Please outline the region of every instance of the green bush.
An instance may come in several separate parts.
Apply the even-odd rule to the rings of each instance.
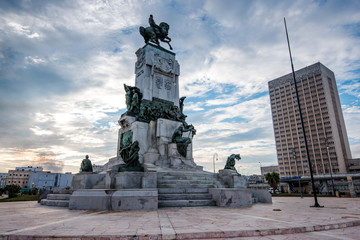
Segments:
[[[38,189],[36,188],[32,188],[31,191],[32,196],[33,195],[37,195],[38,193]]]
[[[8,192],[8,197],[11,198],[16,197],[17,195],[20,191],[21,187],[17,185],[11,184],[13,185],[8,185],[3,189]]]

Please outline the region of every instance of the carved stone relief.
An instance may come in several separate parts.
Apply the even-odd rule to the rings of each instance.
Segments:
[[[155,53],[154,58],[155,62],[154,63],[154,67],[159,70],[165,73],[174,73],[174,61],[170,59],[159,56],[161,55],[157,53]]]

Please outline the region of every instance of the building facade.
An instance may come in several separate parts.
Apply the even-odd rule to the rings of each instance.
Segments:
[[[339,98],[334,73],[319,62],[299,70],[295,72],[306,137],[308,143],[310,158],[314,175],[322,175],[331,173],[336,174],[347,173],[349,169],[348,159],[352,158]],[[301,125],[296,94],[292,74],[288,74],[268,82],[269,88],[270,98],[278,161],[280,177],[285,178],[297,177],[297,168],[300,176],[308,176],[310,175],[302,127]]]
[[[348,160],[349,166],[349,173],[360,173],[360,158],[356,158],[354,159],[350,159]]]
[[[50,190],[59,190],[72,187],[71,186],[72,178],[73,178],[73,174],[69,173],[64,173],[66,174],[60,173],[38,172],[32,172],[29,177],[27,188],[34,188]]]
[[[5,187],[8,173],[0,173],[0,188],[4,188]]]
[[[103,170],[104,172],[104,165],[102,165],[92,164],[93,172],[98,173],[102,172]]]
[[[6,185],[10,185],[15,184],[13,185],[18,185],[22,188],[26,188],[27,187],[30,174],[30,173],[35,172],[42,172],[43,170],[43,168],[39,167],[35,167],[29,166],[27,167],[16,167],[15,170],[9,170],[6,182]]]
[[[268,174],[266,173],[270,173],[274,172],[279,173],[279,167],[276,165],[272,166],[265,166],[260,168],[261,172],[261,174],[264,178],[264,175]]]

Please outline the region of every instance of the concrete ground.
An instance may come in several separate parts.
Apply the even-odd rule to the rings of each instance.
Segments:
[[[251,207],[239,208],[222,208],[216,207],[160,209],[156,211],[128,211],[118,212],[70,210],[63,208],[41,206],[35,202],[20,202],[0,203],[0,239],[47,239],[51,238],[64,239],[178,239],[272,239],[276,240],[293,239],[360,239],[360,199],[342,198],[319,198],[319,202],[325,208],[311,208],[314,202],[313,198],[273,197],[273,204],[256,204]]]

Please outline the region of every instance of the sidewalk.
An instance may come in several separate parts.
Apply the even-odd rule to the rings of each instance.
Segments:
[[[157,211],[134,211],[114,212],[69,210],[65,208],[58,208],[41,206],[34,202],[20,202],[0,203],[0,239],[42,239],[46,238],[73,239],[174,239],[269,239],[360,239],[360,199],[342,198],[319,198],[319,202],[325,208],[309,208],[314,203],[313,198],[273,197],[273,204],[256,204],[251,207],[241,208],[221,208],[217,207],[161,209]]]

